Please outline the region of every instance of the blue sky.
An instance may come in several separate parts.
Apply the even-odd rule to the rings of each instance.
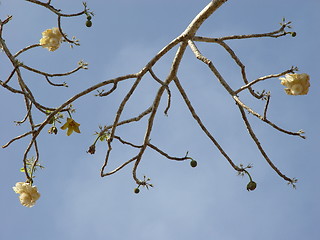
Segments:
[[[203,64],[196,60],[191,51],[187,50],[179,71],[179,77],[203,122],[217,139],[237,164],[253,163],[252,176],[259,186],[252,193],[246,190],[247,178],[239,177],[199,128],[187,110],[176,88],[172,86],[172,104],[168,117],[164,116],[165,100],[161,103],[151,138],[153,143],[172,155],[182,156],[187,152],[198,161],[198,167],[193,169],[188,162],[172,162],[151,151],[147,151],[139,167],[138,176],[148,175],[155,187],[150,190],[142,189],[139,195],[132,192],[136,186],[131,177],[131,165],[111,177],[100,178],[100,171],[106,150],[106,144],[100,142],[95,155],[89,155],[85,152],[94,140],[93,132],[98,130],[98,125],[110,124],[122,98],[130,85],[124,84],[108,98],[98,98],[90,94],[74,103],[77,112],[72,117],[81,124],[81,134],[73,134],[67,137],[62,129],[56,137],[42,132],[39,141],[41,163],[46,168],[38,172],[35,182],[41,194],[36,206],[30,209],[22,206],[12,188],[16,182],[25,180],[24,175],[18,171],[22,166],[22,156],[28,140],[14,143],[11,147],[1,150],[0,187],[0,238],[5,239],[50,239],[152,239],[157,240],[170,239],[221,239],[225,240],[242,239],[319,239],[319,206],[320,190],[317,183],[319,165],[319,111],[317,106],[319,87],[319,78],[320,2],[315,0],[300,1],[296,0],[245,0],[241,1],[229,0],[199,28],[198,36],[217,37],[238,34],[261,33],[276,30],[283,17],[293,22],[293,30],[297,32],[297,37],[293,38],[289,36],[277,39],[256,39],[232,41],[228,42],[246,66],[248,78],[252,80],[265,75],[282,72],[293,65],[311,76],[311,86],[308,96],[286,96],[279,79],[272,79],[256,86],[257,90],[270,90],[272,95],[269,110],[269,119],[291,131],[306,130],[306,140],[280,133],[254,118],[249,119],[262,144],[272,160],[287,176],[298,178],[297,190],[292,189],[269,167],[256,148],[246,130],[238,110],[233,101]],[[68,71],[74,68],[81,59],[89,63],[89,69],[57,80],[68,82],[69,88],[57,89],[47,85],[44,78],[23,70],[23,75],[39,102],[55,107],[75,94],[96,83],[121,75],[138,72],[159,50],[181,33],[193,18],[210,1],[206,0],[168,0],[156,1],[144,0],[104,1],[88,0],[88,6],[95,14],[92,28],[85,28],[85,16],[63,20],[64,31],[80,40],[81,46],[71,49],[65,43],[54,53],[41,48],[34,49],[22,55],[20,59],[27,65],[52,73]],[[13,53],[24,47],[38,42],[42,31],[57,26],[55,16],[43,8],[24,1],[1,0],[0,16],[2,20],[8,15],[13,15],[12,21],[6,25],[3,34],[8,46]],[[16,127],[13,121],[23,119],[24,113],[23,98],[0,89],[0,121],[1,145],[27,130],[27,126]],[[240,87],[242,82],[239,70],[222,48],[211,44],[199,44],[200,51],[214,61],[217,67],[231,86]],[[145,77],[129,105],[122,118],[132,116],[146,109],[153,100],[157,85],[149,77]],[[119,130],[122,135],[140,144],[143,139],[146,120]],[[115,144],[109,170],[135,154],[128,148]],[[83,10],[81,1],[53,1],[54,5],[70,13]],[[155,69],[162,79],[168,73],[174,52],[170,52],[159,63]],[[4,55],[0,54],[0,80],[5,79],[12,69]],[[262,113],[264,104],[243,94],[243,100]]]

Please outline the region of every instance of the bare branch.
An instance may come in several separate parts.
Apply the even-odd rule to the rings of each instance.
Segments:
[[[58,73],[52,74],[41,71],[30,67],[22,63],[21,63],[18,65],[28,70],[39,74],[42,75],[49,77],[57,77],[70,75],[84,68],[82,65],[80,65],[76,68],[68,72],[64,73]]]
[[[26,93],[24,92],[13,88],[1,81],[0,80],[0,85],[5,88],[14,93],[24,94],[23,95]]]
[[[120,122],[116,125],[119,126],[133,122],[135,122],[139,121],[145,116],[151,113],[152,109],[152,107],[150,107],[143,112],[137,116]],[[113,125],[109,125],[104,128],[102,132],[106,132],[113,127]]]
[[[267,117],[267,111],[269,104],[270,98],[271,96],[269,91],[265,96],[266,100],[266,102],[264,110],[263,119],[266,119]]]
[[[159,79],[155,74],[151,68],[150,67],[149,71],[151,75],[156,81],[162,85],[165,85],[168,96],[167,105],[166,110],[165,108],[164,113],[166,116],[170,108],[171,104],[171,92],[169,86],[164,84],[164,82]]]
[[[188,42],[189,46],[194,53],[197,59],[198,59],[203,62],[207,65],[217,78],[222,86],[226,89],[231,96],[235,95],[234,94],[234,92],[229,85],[224,79],[218,71],[213,64],[211,60],[202,55],[196,46],[193,41],[189,40]]]
[[[61,84],[57,84],[50,81],[48,76],[44,76],[48,83],[53,86],[57,86],[60,87],[58,86],[68,87],[68,86],[65,82]]]
[[[267,33],[256,34],[240,35],[235,35],[217,38],[213,38],[198,36],[193,37],[192,40],[195,41],[200,42],[215,43],[227,40],[243,39],[258,38],[267,37],[276,38],[287,35],[288,33],[284,31],[288,24],[283,24],[280,29]]]
[[[258,139],[254,133],[248,120],[246,116],[246,114],[242,106],[238,104],[237,105],[241,113],[241,115],[244,121],[248,131],[251,137],[254,141],[259,150],[265,159],[273,170],[281,177],[285,180],[291,183],[295,182],[294,181],[293,179],[289,178],[282,173],[273,163],[268,156],[262,147],[261,144]]]
[[[6,148],[7,147],[12,143],[15,141],[25,137],[33,133],[35,131],[31,131],[27,132],[12,139],[7,143],[6,144],[2,146],[2,148]]]
[[[230,164],[236,171],[241,171],[240,169],[232,160],[223,149],[218,142],[207,129],[203,123],[202,122],[200,118],[196,113],[186,93],[180,83],[180,82],[177,77],[174,80],[175,83],[187,106],[191,114],[198,124],[202,130],[216,147],[217,147],[220,152],[226,159]]]
[[[248,111],[248,112],[252,114],[261,120],[265,122],[274,128],[281,132],[285,133],[289,135],[293,135],[298,136],[304,139],[306,137],[304,136],[303,136],[301,131],[295,132],[288,131],[284,129],[281,128],[267,119],[262,116],[253,110],[242,102],[238,97],[234,95],[233,97],[237,104]]]
[[[17,68],[16,66],[10,74],[6,81],[0,83],[3,85],[6,85],[11,79],[15,73]]]
[[[22,49],[16,53],[16,54],[12,57],[15,58],[21,54],[22,53],[33,48],[41,46],[40,44],[35,44],[28,46]]]
[[[241,72],[244,83],[248,85],[248,81],[247,78],[244,64],[241,61],[230,47],[223,41],[218,41],[217,43],[223,47],[230,55],[232,58],[240,68],[241,70]],[[263,97],[262,93],[261,95],[256,94],[250,86],[249,86],[247,87],[252,96],[253,96],[259,99]]]
[[[54,8],[51,4],[50,6],[51,1],[49,1],[46,3],[40,2],[42,1],[34,0],[26,0],[26,1],[37,4],[38,5],[42,6],[48,9],[54,13],[59,16],[66,17],[72,17],[79,16],[85,14],[86,10],[86,9],[83,11],[77,13],[71,14],[65,14],[61,13],[61,10],[59,9]]]
[[[187,156],[187,155],[184,157],[174,157],[169,155],[163,151],[159,149],[159,148],[154,145],[150,143],[147,145],[150,147],[168,159],[178,161],[184,161],[189,159],[193,159],[192,158]]]

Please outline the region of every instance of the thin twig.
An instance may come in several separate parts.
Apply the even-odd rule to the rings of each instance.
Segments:
[[[109,91],[104,93],[103,91],[101,92],[99,92],[98,96],[103,97],[103,96],[107,96],[117,89],[117,82],[114,82],[113,86]]]
[[[19,64],[21,65],[18,65],[28,70],[39,74],[42,75],[50,77],[54,77],[65,76],[70,75],[84,68],[82,65],[80,65],[76,68],[68,72],[64,73],[58,73],[52,74],[41,71],[37,69],[32,68],[22,63]]]
[[[238,57],[232,49],[223,41],[220,41],[220,40],[216,42],[223,47],[230,55],[232,58],[240,68],[241,70],[242,78],[245,84],[247,85],[248,83],[247,77],[246,75],[245,66]],[[248,89],[251,95],[257,98],[258,99],[260,99],[264,96],[261,94],[259,95],[255,93],[253,89],[249,86]]]
[[[138,166],[145,151],[149,142],[150,137],[153,126],[153,124],[157,110],[159,106],[161,98],[165,89],[164,85],[159,88],[159,89],[154,100],[151,114],[150,115],[148,120],[148,124],[146,129],[146,133],[145,133],[143,146],[140,150],[137,156],[137,160],[136,160],[132,171],[133,177],[137,184],[142,184],[142,181],[137,178],[136,173]],[[171,69],[165,81],[165,85],[169,85],[171,81],[175,78],[180,64],[184,53],[187,47],[187,42],[181,42],[181,43],[176,53],[171,66]]]
[[[14,67],[14,68],[7,79],[7,80],[1,83],[2,85],[6,85],[11,79],[15,73],[17,68],[18,67]]]
[[[151,75],[156,81],[162,85],[165,85],[166,86],[166,90],[168,95],[167,106],[165,110],[164,109],[164,114],[167,115],[171,105],[171,92],[169,86],[164,84],[164,82],[159,79],[153,71],[151,67],[149,70],[149,71]]]
[[[18,125],[20,125],[26,121],[31,113],[32,105],[30,102],[27,106],[27,112],[24,118],[20,121],[16,121],[14,122]]]
[[[241,87],[237,90],[236,89],[235,94],[237,94],[251,86],[261,81],[262,81],[273,78],[277,78],[284,75],[288,73],[293,73],[298,70],[297,69],[296,67],[292,67],[292,68],[281,73],[277,74],[273,74],[262,77],[259,78],[254,80],[247,84]]]
[[[304,139],[305,139],[305,136],[302,135],[302,132],[298,131],[299,132],[292,132],[281,128],[272,122],[262,116],[249,107],[240,100],[237,96],[233,96],[233,98],[236,102],[239,105],[243,108],[247,110],[250,113],[264,122],[265,122],[274,128],[281,132],[285,133],[289,135],[293,135],[298,136]]]
[[[282,25],[280,29],[268,33],[256,34],[238,35],[227,36],[218,38],[213,38],[198,36],[193,37],[192,40],[195,41],[200,42],[215,43],[219,41],[231,40],[240,39],[259,38],[266,37],[277,38],[283,36],[287,34],[284,30],[287,26],[286,24],[284,25]]]
[[[159,148],[154,145],[150,143],[148,143],[148,146],[156,151],[168,159],[176,161],[184,161],[189,159],[193,159],[192,158],[187,156],[183,157],[175,157],[171,156],[163,151],[159,149]]]
[[[133,122],[137,122],[141,120],[142,118],[151,113],[152,109],[152,107],[150,107],[137,116],[126,120],[121,121],[116,125],[119,126]],[[104,133],[106,132],[114,126],[112,125],[108,125],[110,126],[107,126],[100,132]]]
[[[13,88],[1,81],[0,80],[0,85],[5,88],[14,93],[16,93],[23,94],[23,95],[27,93],[24,92]]]
[[[267,110],[269,105],[271,94],[270,96],[270,92],[269,92],[265,95],[266,99],[266,102],[264,110],[263,119],[267,119]]]
[[[241,170],[232,160],[227,154],[218,142],[212,135],[205,126],[202,122],[200,118],[195,111],[186,93],[180,83],[180,82],[177,77],[174,80],[175,83],[187,106],[191,114],[198,124],[202,130],[216,147],[217,147],[220,152],[226,159],[230,164],[236,171],[241,171]]]
[[[48,76],[44,76],[47,81],[50,85],[55,86],[62,87],[60,86],[68,87],[68,86],[65,82],[61,84],[57,84],[50,81]]]
[[[35,44],[28,46],[22,49],[16,53],[13,57],[14,58],[15,58],[21,54],[22,53],[30,49],[41,46],[40,44]]]
[[[262,147],[261,144],[255,134],[251,127],[251,126],[248,120],[245,112],[242,106],[238,104],[237,105],[240,111],[242,118],[244,121],[248,131],[251,137],[254,141],[259,150],[267,162],[274,171],[281,177],[285,180],[291,183],[295,182],[292,180],[294,179],[289,178],[282,173],[273,163],[268,156]]]
[[[59,16],[66,17],[73,17],[83,15],[85,12],[85,10],[77,13],[71,14],[65,14],[61,13],[61,10],[59,9],[54,8],[51,4],[50,6],[51,1],[49,1],[46,3],[40,2],[42,1],[34,0],[26,0],[26,1],[37,4],[38,5],[42,6],[48,9]]]
[[[6,148],[7,147],[12,143],[15,141],[27,136],[33,133],[35,131],[30,131],[28,132],[27,132],[12,139],[8,142],[2,146],[2,148]]]

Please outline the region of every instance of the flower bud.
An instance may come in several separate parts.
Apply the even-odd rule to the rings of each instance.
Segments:
[[[54,126],[52,126],[48,131],[49,134],[55,134],[56,135],[58,131],[58,129]]]
[[[252,191],[255,190],[255,189],[257,185],[254,181],[250,181],[247,185],[247,189],[248,191]]]

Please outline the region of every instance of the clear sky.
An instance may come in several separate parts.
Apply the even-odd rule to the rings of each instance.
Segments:
[[[246,66],[248,78],[252,80],[265,75],[279,73],[293,66],[299,66],[299,73],[308,73],[311,78],[311,87],[308,96],[286,96],[279,79],[271,79],[257,86],[257,90],[270,90],[272,95],[268,115],[270,120],[291,131],[302,129],[306,132],[307,139],[285,135],[249,115],[249,120],[266,151],[277,166],[287,175],[298,179],[297,190],[293,189],[270,168],[257,149],[247,132],[236,105],[205,66],[201,63],[187,50],[179,71],[180,79],[202,120],[236,163],[254,164],[251,173],[258,186],[254,192],[246,191],[247,177],[239,177],[228,163],[201,131],[187,110],[176,88],[172,87],[172,104],[167,118],[163,113],[166,103],[162,101],[151,137],[152,142],[171,155],[182,156],[187,152],[198,161],[198,167],[192,169],[188,162],[173,162],[151,151],[147,151],[138,170],[138,177],[149,176],[155,187],[150,190],[142,189],[139,194],[132,193],[136,185],[132,179],[132,164],[110,177],[100,178],[100,171],[107,147],[105,143],[98,143],[95,156],[85,153],[94,140],[93,134],[100,125],[111,124],[120,102],[130,85],[125,84],[109,97],[97,98],[93,93],[73,103],[77,111],[72,117],[81,124],[81,134],[72,134],[68,138],[62,130],[55,136],[43,132],[39,139],[40,161],[45,169],[37,172],[35,183],[42,196],[33,208],[23,207],[12,189],[16,182],[25,181],[25,176],[18,171],[22,166],[22,155],[28,143],[26,139],[0,151],[1,166],[0,171],[0,238],[13,240],[20,239],[48,240],[65,239],[111,239],[170,240],[219,239],[224,240],[319,239],[320,189],[318,185],[319,157],[319,109],[318,105],[319,79],[320,2],[316,0],[241,0],[229,0],[203,24],[197,35],[209,37],[218,37],[239,34],[262,33],[277,30],[283,17],[291,21],[296,37],[287,36],[277,39],[263,39],[237,40],[228,42]],[[19,59],[27,65],[52,73],[68,71],[76,67],[79,59],[89,63],[89,69],[54,81],[68,83],[69,88],[59,89],[47,85],[44,78],[23,70],[23,75],[39,102],[54,107],[91,85],[121,75],[138,72],[157,52],[182,32],[194,17],[210,1],[206,0],[137,0],[109,1],[87,0],[88,6],[95,14],[92,28],[85,28],[85,16],[62,20],[62,24],[69,36],[77,36],[82,46],[71,49],[65,42],[55,53],[39,47],[21,55]],[[56,17],[44,8],[24,1],[12,0],[1,0],[0,15],[1,21],[8,15],[13,15],[13,19],[4,28],[3,35],[10,50],[14,53],[28,45],[38,43],[43,30],[57,26]],[[12,138],[28,130],[27,126],[16,127],[13,121],[22,119],[25,113],[23,99],[19,96],[0,89],[0,139],[2,145]],[[242,83],[239,69],[222,48],[212,44],[199,44],[200,51],[214,61],[220,72],[233,87],[240,87]],[[122,118],[130,117],[146,109],[154,98],[156,83],[148,76],[143,80]],[[127,128],[119,129],[119,133],[138,144],[142,143],[146,120]],[[135,152],[116,144],[108,171],[133,156]],[[52,4],[68,13],[82,11],[82,1],[69,1],[53,0]],[[161,78],[167,76],[174,52],[170,52],[154,69]],[[0,52],[0,79],[5,80],[12,69],[4,55]],[[244,101],[261,113],[263,109],[263,103],[244,94]]]

